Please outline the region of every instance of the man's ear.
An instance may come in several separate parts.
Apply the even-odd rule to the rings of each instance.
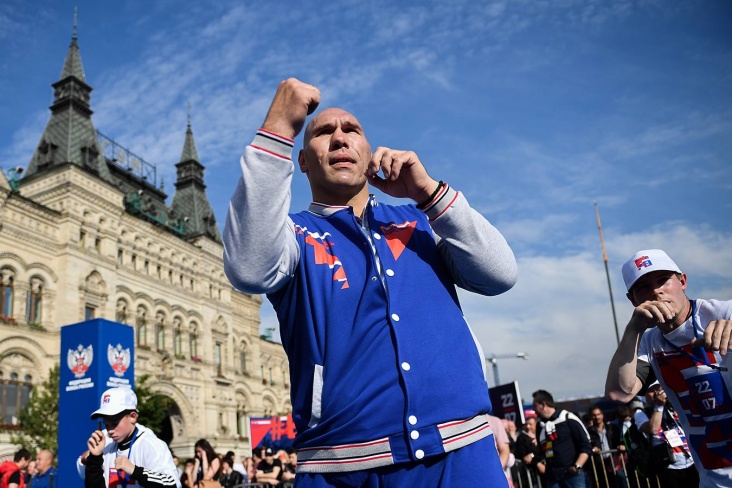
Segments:
[[[302,148],[299,152],[298,157],[298,162],[299,168],[302,173],[307,173],[308,171],[307,166],[305,161],[305,157]]]
[[[631,303],[632,303],[633,307],[636,307],[640,304],[636,302],[633,296],[633,295],[632,291],[628,291],[626,294],[626,296]]]
[[[136,422],[139,416],[138,412],[134,411],[133,411],[129,413],[132,420]]]
[[[682,288],[684,290],[686,290],[688,285],[687,279],[687,275],[685,273],[681,273],[676,275],[680,282],[681,282]]]

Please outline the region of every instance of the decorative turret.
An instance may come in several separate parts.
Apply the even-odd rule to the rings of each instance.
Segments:
[[[176,164],[177,174],[177,179],[175,183],[175,193],[172,200],[171,209],[172,214],[177,217],[186,217],[185,230],[186,237],[190,239],[200,236],[206,236],[220,243],[223,242],[211,207],[205,192],[206,187],[203,177],[204,166],[199,162],[191,125],[189,112],[186,135],[180,162]]]
[[[50,108],[52,114],[25,173],[24,179],[32,178],[36,175],[62,165],[71,164],[77,165],[109,182],[113,181],[99,147],[96,131],[91,119],[92,112],[89,102],[92,89],[86,81],[77,40],[76,23],[75,19],[71,44],[67,53],[59,80],[52,85],[54,89],[54,101]]]

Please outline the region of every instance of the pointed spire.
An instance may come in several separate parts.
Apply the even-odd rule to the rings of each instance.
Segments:
[[[68,51],[60,79],[51,85],[54,89],[54,101],[50,108],[51,116],[23,178],[33,178],[37,174],[46,172],[50,168],[70,163],[83,168],[97,175],[104,180],[114,183],[103,155],[103,148],[99,145],[96,131],[91,118],[90,96],[92,89],[86,82],[77,41],[77,23],[75,14],[74,27],[71,45]]]
[[[206,187],[203,175],[205,168],[199,161],[191,127],[189,102],[187,131],[180,162],[176,163],[177,175],[171,209],[172,213],[180,218],[187,218],[185,234],[188,239],[205,236],[217,242],[222,242],[220,233],[215,218],[205,191]]]
[[[194,161],[199,161],[196,147],[192,131],[191,124],[191,118],[190,101],[188,101],[188,119],[186,135],[185,141],[183,149],[180,160],[182,162],[193,160]]]
[[[70,76],[74,76],[85,83],[86,81],[80,53],[77,41],[77,10],[75,7],[74,16],[74,20],[72,40],[67,53],[60,78],[62,80]]]

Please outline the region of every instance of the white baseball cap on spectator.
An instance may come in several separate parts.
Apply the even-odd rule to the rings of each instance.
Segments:
[[[682,273],[676,264],[663,250],[657,249],[651,249],[649,250],[643,250],[636,253],[622,266],[622,274],[628,292],[639,278],[648,273],[656,271],[671,271],[677,273]]]
[[[123,387],[117,387],[106,390],[102,395],[100,401],[100,408],[91,414],[91,420],[101,416],[114,416],[122,412],[129,410],[137,412],[137,398],[135,393],[131,388]]]

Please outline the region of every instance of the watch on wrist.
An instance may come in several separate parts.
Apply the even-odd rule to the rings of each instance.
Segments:
[[[578,471],[582,470],[582,466],[581,466],[577,464],[574,465],[576,466],[574,466],[577,471]]]

